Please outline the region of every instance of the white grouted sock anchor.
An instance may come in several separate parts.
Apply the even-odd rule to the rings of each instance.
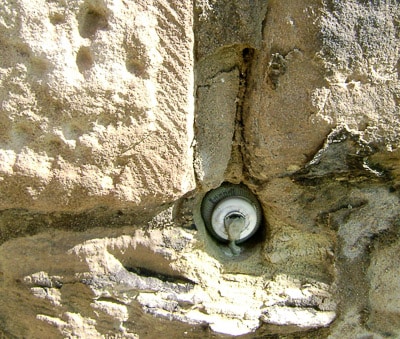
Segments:
[[[237,240],[240,239],[240,235],[243,230],[244,230],[245,226],[245,218],[241,214],[235,213],[233,214],[227,215],[224,219],[224,226],[226,231],[228,235],[229,243],[229,247],[234,255],[236,256],[240,254],[241,253],[241,249],[236,243]]]

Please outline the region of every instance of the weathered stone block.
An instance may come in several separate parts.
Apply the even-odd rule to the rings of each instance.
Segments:
[[[174,200],[194,188],[191,144],[193,137],[193,54],[192,5],[190,1],[178,4],[165,1],[144,2],[98,1],[51,2],[43,1],[5,0],[0,7],[0,39],[1,43],[0,76],[0,208],[25,208],[50,211],[61,210],[81,210],[100,205],[115,207],[133,207],[154,205]]]

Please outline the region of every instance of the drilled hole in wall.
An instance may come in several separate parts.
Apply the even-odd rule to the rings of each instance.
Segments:
[[[51,65],[50,64],[48,61],[48,60],[41,58],[33,56],[31,56],[30,59],[30,70],[32,73],[33,74],[37,76],[44,76],[46,72],[48,72],[49,69]]]
[[[98,30],[103,30],[108,27],[108,23],[105,14],[98,10],[91,8],[87,8],[79,25],[79,31],[80,35],[84,38],[89,38],[93,37]]]
[[[142,62],[138,60],[134,59],[127,59],[126,62],[126,67],[128,71],[129,72],[137,76],[142,76],[146,74],[146,65]]]
[[[82,73],[87,70],[91,68],[93,64],[93,58],[90,49],[87,47],[81,47],[78,52],[76,58],[76,63],[79,70]]]
[[[64,23],[65,21],[65,15],[62,13],[52,13],[49,17],[50,22],[54,25],[58,25]]]

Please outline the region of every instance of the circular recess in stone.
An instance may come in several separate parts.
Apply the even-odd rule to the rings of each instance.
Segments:
[[[237,185],[228,183],[224,183],[219,187],[208,192],[202,200],[201,209],[201,214],[207,229],[216,239],[222,242],[228,242],[232,240],[228,231],[227,227],[232,224],[240,220],[243,226],[236,236],[235,243],[239,244],[244,242],[250,238],[256,233],[262,222],[262,209],[260,204],[255,195],[244,185]]]

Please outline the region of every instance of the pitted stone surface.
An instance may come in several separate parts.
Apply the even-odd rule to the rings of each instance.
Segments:
[[[86,209],[97,205],[141,206],[154,205],[173,200],[194,188],[191,147],[193,136],[193,60],[192,5],[190,1],[175,5],[167,1],[142,2],[104,1],[47,2],[43,0],[29,1],[6,1],[2,2],[0,10],[0,37],[1,43],[0,88],[0,208],[27,208],[45,211]]]

